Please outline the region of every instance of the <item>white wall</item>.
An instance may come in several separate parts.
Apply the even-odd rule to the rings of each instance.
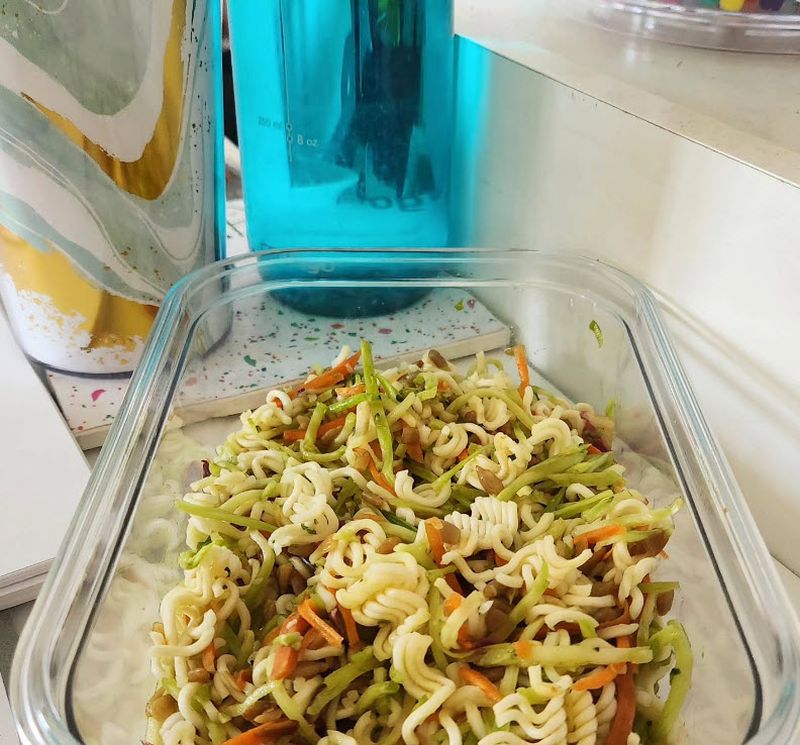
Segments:
[[[701,404],[731,464],[773,554],[796,572],[800,572],[800,241],[800,189],[519,66],[498,58],[476,79],[488,96],[474,125],[483,147],[477,155],[461,157],[462,183],[474,185],[460,195],[464,203],[474,205],[475,215],[462,239],[468,244],[486,246],[523,246],[598,256],[649,283],[664,299],[666,316]]]

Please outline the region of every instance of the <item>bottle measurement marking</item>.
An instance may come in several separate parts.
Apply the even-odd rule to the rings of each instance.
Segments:
[[[310,137],[302,133],[294,134],[292,124],[285,124],[280,121],[272,119],[268,117],[258,116],[258,123],[259,127],[277,130],[284,130],[286,133],[286,140],[289,145],[295,145],[310,148],[315,148],[319,146],[319,142],[318,138]]]

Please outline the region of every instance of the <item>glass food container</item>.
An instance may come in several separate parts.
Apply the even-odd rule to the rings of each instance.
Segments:
[[[425,303],[440,293],[456,293],[462,311],[485,306],[509,328],[513,342],[525,343],[536,374],[568,396],[604,408],[613,399],[617,426],[616,457],[627,466],[628,480],[663,504],[681,493],[685,501],[663,572],[683,586],[672,612],[686,625],[696,658],[693,686],[684,711],[687,744],[770,745],[798,742],[800,660],[798,627],[770,558],[728,468],[703,419],[649,291],[630,277],[595,261],[522,251],[398,252],[392,263],[403,268],[399,279],[361,280],[363,286],[433,288]],[[339,280],[276,280],[290,263],[312,277],[330,252],[278,251],[211,265],[190,275],[170,292],[81,504],[22,637],[9,688],[23,741],[29,745],[128,744],[145,737],[145,706],[157,683],[150,675],[149,634],[162,594],[178,581],[184,518],[173,505],[188,483],[198,476],[200,455],[238,425],[233,413],[257,404],[276,376],[269,359],[254,368],[243,398],[223,397],[213,364],[244,355],[252,348],[251,317],[258,309],[274,307],[261,323],[260,333],[269,337],[287,323],[272,294],[291,287],[323,292],[353,287],[349,268],[364,251],[338,251]],[[332,356],[318,357],[321,341],[297,340],[297,375]],[[216,327],[220,315],[235,319],[228,337],[210,351],[202,341],[208,327]],[[406,326],[412,344],[441,322],[441,315]],[[414,306],[395,315],[396,328],[402,328],[402,313],[420,313]],[[173,413],[183,418],[183,430],[177,430]],[[432,279],[431,264],[441,273]]]
[[[800,54],[800,5],[794,0],[583,0],[590,17],[599,24],[611,29],[659,41],[711,49],[747,52],[786,54]]]

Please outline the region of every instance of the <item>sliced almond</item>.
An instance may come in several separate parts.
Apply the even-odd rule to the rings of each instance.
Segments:
[[[330,666],[329,662],[322,660],[318,661],[304,661],[299,663],[296,668],[294,673],[294,677],[301,678],[311,678],[326,672],[329,670]]]
[[[501,681],[505,673],[506,668],[502,667],[495,667],[493,668],[485,668],[481,671],[485,676],[488,679],[492,682],[497,683]]]
[[[507,622],[508,615],[502,610],[493,606],[486,614],[485,617],[486,629],[490,634],[503,626]]]
[[[193,683],[207,683],[210,679],[210,672],[202,668],[201,668],[193,670],[188,673],[187,678],[188,682]]]
[[[430,349],[428,353],[428,358],[434,365],[440,369],[445,370],[449,370],[450,366],[449,363],[438,350],[434,349]]]
[[[400,442],[404,444],[415,444],[420,442],[420,435],[418,429],[404,425],[400,438]]]
[[[660,553],[668,543],[670,537],[669,533],[662,531],[640,541],[629,544],[628,548],[631,556],[648,557],[653,557]]]
[[[293,571],[290,580],[290,585],[295,595],[301,594],[307,588],[307,580],[292,566]]]
[[[364,509],[360,509],[353,517],[353,521],[366,519],[375,521],[376,522],[383,522],[383,518],[374,512],[370,510]]]
[[[176,701],[169,695],[165,693],[154,697],[150,700],[147,706],[147,714],[158,721],[162,722],[174,713],[178,711],[178,706]]]
[[[388,506],[385,500],[382,498],[369,492],[364,491],[362,495],[362,500],[368,504],[378,508],[379,509],[386,509]]]
[[[443,542],[449,545],[454,545],[458,544],[461,538],[461,531],[457,526],[445,520],[442,523],[442,528],[441,530]]]
[[[591,595],[596,597],[609,595],[610,594],[615,593],[618,587],[616,583],[610,581],[608,582],[593,582],[591,590]]]
[[[480,467],[476,467],[476,471],[480,482],[487,494],[494,496],[500,493],[504,487],[503,482],[492,472],[486,469]]]
[[[391,554],[396,546],[402,542],[398,537],[393,537],[388,538],[379,545],[377,549],[377,553],[385,555]]]
[[[294,556],[306,558],[312,554],[319,544],[311,543],[309,544],[300,544],[287,547],[287,552]]]
[[[593,612],[593,617],[600,623],[605,623],[619,617],[620,609],[616,607],[609,608],[606,607],[600,608]]]
[[[670,590],[670,591],[658,594],[656,601],[656,609],[659,615],[663,616],[670,612],[674,601],[674,591]]]
[[[267,699],[264,699],[257,701],[253,704],[243,713],[243,717],[247,720],[253,722],[270,709],[270,705]]]
[[[289,562],[279,565],[277,574],[278,578],[278,584],[281,594],[285,594],[289,588],[292,575],[295,571],[293,566]]]

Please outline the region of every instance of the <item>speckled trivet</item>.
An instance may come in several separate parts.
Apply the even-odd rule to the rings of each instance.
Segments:
[[[412,360],[427,348],[434,347],[453,359],[509,344],[510,333],[508,328],[466,291],[448,288],[434,291],[413,306],[390,315],[361,319],[333,319],[310,316],[280,304],[274,297],[260,295],[250,306],[237,309],[232,332],[208,357],[189,366],[176,402],[176,412],[187,422],[228,415],[259,405],[267,389],[303,377],[312,365],[328,366],[344,344],[357,349],[362,337],[373,341],[376,358],[386,360]],[[127,388],[128,380],[75,377],[57,373],[47,373],[58,402],[83,449],[95,448],[102,443]]]

